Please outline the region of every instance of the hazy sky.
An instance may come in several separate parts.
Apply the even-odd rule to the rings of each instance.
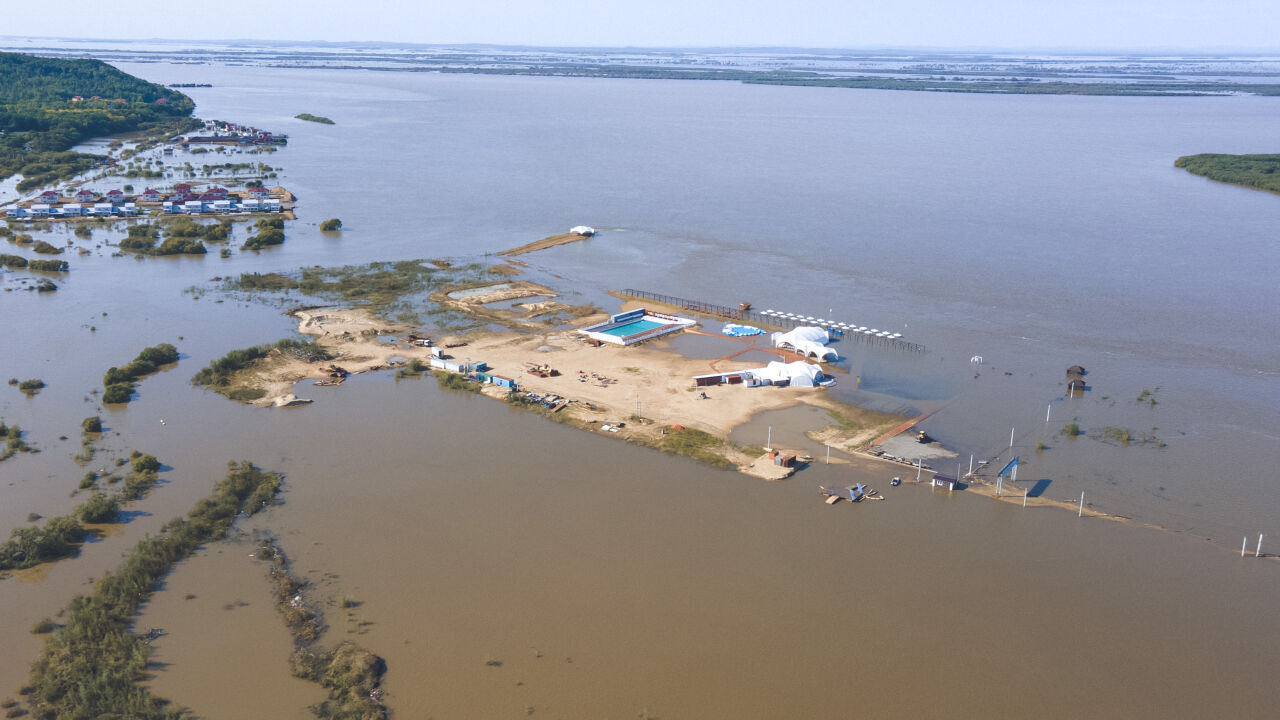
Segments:
[[[1163,48],[1280,50],[1280,0],[802,0],[796,3],[779,0],[309,0],[196,0],[177,3],[131,0],[63,0],[52,5],[28,0],[4,0],[2,34],[51,37],[322,40],[376,40],[397,42],[607,46],[689,46],[774,45],[820,47]]]

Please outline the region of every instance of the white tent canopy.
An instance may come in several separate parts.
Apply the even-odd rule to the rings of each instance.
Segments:
[[[816,327],[799,327],[785,333],[775,333],[771,336],[775,347],[788,346],[807,357],[814,357],[820,360],[835,359],[839,356],[834,349],[825,347],[828,340],[828,335],[826,330]]]
[[[800,361],[789,363],[773,361],[764,368],[753,371],[755,376],[776,383],[786,382],[795,387],[813,387],[823,378],[823,374],[819,366]]]

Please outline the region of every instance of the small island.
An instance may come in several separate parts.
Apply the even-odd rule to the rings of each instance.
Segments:
[[[1217,181],[1280,194],[1280,154],[1253,154],[1239,155],[1210,153],[1179,157],[1175,162],[1175,167],[1182,168],[1192,173]]]
[[[334,125],[334,121],[329,118],[308,113],[302,113],[295,116],[296,119],[323,124]]]

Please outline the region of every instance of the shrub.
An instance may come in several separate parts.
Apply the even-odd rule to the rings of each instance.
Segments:
[[[33,247],[33,249],[36,253],[45,254],[59,254],[62,252],[62,248],[57,247],[45,241],[37,241]]]
[[[1080,427],[1077,423],[1073,422],[1064,426],[1061,432],[1061,434],[1074,438],[1075,437],[1082,434]]]
[[[155,237],[141,236],[131,236],[119,241],[118,246],[123,249],[134,250],[148,250],[154,248],[156,241]]]
[[[132,460],[132,468],[135,473],[154,472],[158,472],[161,466],[158,460],[155,456],[148,454],[139,454]]]
[[[73,554],[87,535],[87,531],[74,517],[64,516],[50,519],[42,528],[34,526],[14,529],[9,540],[0,546],[0,570],[23,569]]]
[[[103,383],[105,389],[103,401],[109,403],[126,403],[130,401],[136,382],[146,375],[156,372],[159,366],[179,361],[179,353],[174,345],[167,343],[162,343],[156,346],[146,348],[133,360],[123,368],[112,367],[104,374]]]
[[[324,232],[340,230],[342,227],[342,221],[337,218],[332,218],[321,223],[320,228]]]
[[[28,269],[35,271],[58,272],[65,272],[69,271],[69,265],[67,261],[57,260],[41,260],[33,260],[28,263]]]
[[[266,247],[281,244],[286,240],[282,229],[269,227],[261,230],[257,235],[249,237],[241,247],[242,250],[250,250],[259,251]]]
[[[102,426],[100,417],[96,416],[85,418],[82,422],[82,428],[85,433],[97,433],[102,432]]]
[[[439,386],[443,389],[472,392],[480,392],[482,388],[481,383],[467,379],[465,376],[450,372],[440,372],[435,375]]]
[[[0,254],[0,267],[9,267],[15,269],[20,269],[28,266],[28,260],[25,258],[20,256],[4,254]]]
[[[98,491],[87,501],[75,509],[75,515],[81,522],[95,524],[112,522],[117,518],[120,505],[120,499]]]
[[[45,387],[45,383],[39,379],[29,379],[21,382],[18,386],[21,391],[29,393],[35,392]]]
[[[154,250],[155,255],[189,254],[196,255],[207,254],[207,247],[199,239],[181,238],[171,237],[164,240],[159,247]]]
[[[102,397],[103,402],[109,404],[116,404],[127,403],[132,399],[133,388],[131,384],[121,383],[107,385]]]
[[[36,623],[31,630],[31,634],[46,634],[50,633],[58,627],[50,618],[44,618]],[[5,707],[11,707],[12,703],[5,705]]]

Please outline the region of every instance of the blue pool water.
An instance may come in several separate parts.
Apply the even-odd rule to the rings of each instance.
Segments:
[[[626,337],[657,328],[662,327],[663,323],[643,319],[635,321],[599,332],[619,337]]]

